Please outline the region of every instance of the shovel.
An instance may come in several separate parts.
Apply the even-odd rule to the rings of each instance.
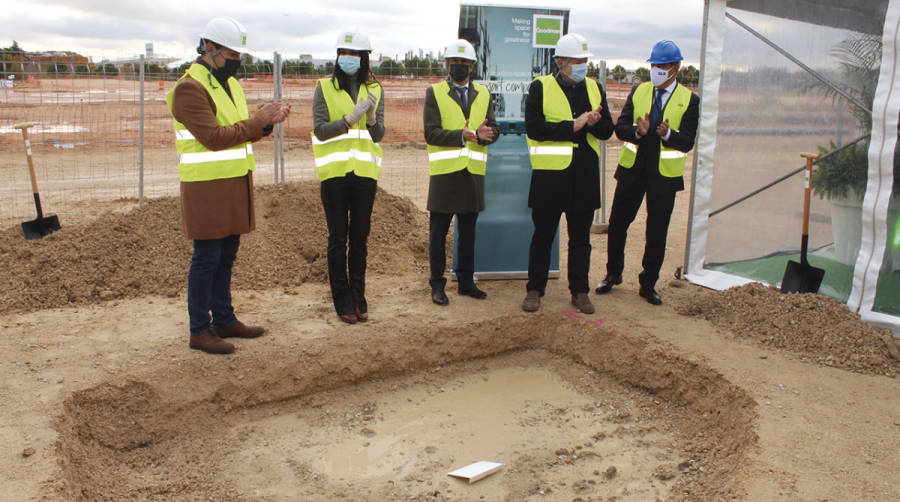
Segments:
[[[56,230],[60,229],[60,223],[56,215],[43,216],[36,177],[33,164],[30,140],[28,138],[28,129],[35,125],[32,123],[21,123],[14,125],[14,128],[21,130],[25,144],[30,177],[37,216],[35,220],[26,221],[21,224],[26,239],[30,240],[39,239],[51,233]]]
[[[808,236],[810,205],[810,183],[813,160],[818,158],[818,154],[804,153],[800,156],[806,159],[804,203],[801,248],[801,262],[788,261],[782,282],[781,293],[817,293],[823,279],[825,271],[823,269],[810,266],[807,260]]]

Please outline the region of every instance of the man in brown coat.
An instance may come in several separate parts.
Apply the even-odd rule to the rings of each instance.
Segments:
[[[188,278],[188,310],[190,321],[190,347],[210,353],[232,353],[235,347],[222,338],[254,338],[263,334],[264,328],[246,326],[235,318],[230,295],[231,270],[239,245],[240,235],[255,229],[252,172],[255,168],[251,143],[270,133],[275,123],[283,122],[291,107],[278,101],[263,104],[250,116],[241,86],[233,76],[240,67],[240,49],[246,48],[246,30],[232,18],[215,18],[208,23],[198,46],[199,56],[166,98],[174,120],[181,184],[182,227],[186,235],[195,242]]]

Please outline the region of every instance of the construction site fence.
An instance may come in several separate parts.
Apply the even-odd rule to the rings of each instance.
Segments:
[[[67,71],[6,72],[14,77],[0,79],[0,223],[5,228],[34,217],[35,212],[24,141],[17,124],[34,123],[28,131],[38,187],[45,212],[58,214],[65,221],[76,221],[95,217],[102,212],[127,210],[152,198],[178,195],[179,189],[173,123],[165,98],[176,84],[171,71],[164,76],[146,71],[147,63],[137,65],[134,72],[122,70],[116,75]],[[323,75],[282,75],[279,53],[274,54],[271,73],[254,73],[239,79],[252,112],[258,104],[279,98],[293,105],[287,121],[277,126],[270,137],[254,144],[257,169],[253,180],[258,184],[317,179],[310,141],[312,122],[311,104],[316,80]],[[384,88],[386,134],[381,144],[385,151],[379,186],[393,193],[409,197],[423,209],[428,189],[427,155],[423,132],[423,114],[425,91],[430,84],[443,80],[444,76],[413,76],[407,75],[378,75]],[[615,108],[615,95],[623,99],[631,85],[621,84],[621,89],[608,91]]]

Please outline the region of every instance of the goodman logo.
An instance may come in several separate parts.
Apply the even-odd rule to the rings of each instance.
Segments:
[[[538,14],[534,14],[533,17],[532,43],[534,48],[555,48],[557,42],[563,34],[563,17],[550,15]]]

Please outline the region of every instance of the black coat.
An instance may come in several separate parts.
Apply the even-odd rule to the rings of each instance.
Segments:
[[[484,176],[473,174],[466,169],[452,173],[430,176],[427,209],[433,212],[452,214],[479,212],[485,210],[484,187]],[[441,118],[433,88],[429,86],[426,91],[426,95],[423,116],[425,141],[430,145],[448,147],[462,147],[462,129],[452,130],[442,129]],[[470,82],[467,93],[467,103],[463,105],[451,82],[449,95],[461,108],[465,117],[469,117],[470,108],[478,93]],[[493,140],[487,142],[479,140],[479,144],[486,145],[495,142],[499,136],[499,130],[494,115],[492,102],[488,103],[487,124],[494,132]],[[469,124],[470,129],[476,131],[480,124]]]
[[[602,141],[612,136],[614,128],[604,88],[594,80],[586,79],[574,86],[564,83],[560,84],[575,117],[592,109],[588,97],[586,85],[597,85],[602,96],[601,118],[595,125],[585,127],[577,132],[573,132],[573,120],[554,123],[546,122],[543,111],[543,85],[538,79],[532,82],[526,100],[525,121],[528,138],[540,141],[571,141],[577,143],[571,164],[564,170],[532,170],[528,206],[537,211],[582,211],[598,209],[601,204],[598,156],[586,141],[588,131]],[[557,76],[557,82],[565,78]]]
[[[636,144],[638,149],[634,165],[630,169],[618,165],[615,176],[617,183],[627,186],[638,181],[643,176],[647,176],[647,189],[654,192],[679,191],[684,189],[683,177],[668,178],[661,175],[658,168],[659,162],[660,144],[664,143],[666,147],[687,153],[693,148],[699,119],[699,97],[692,93],[688,107],[683,116],[678,131],[672,130],[668,141],[663,142],[653,128],[639,140],[636,136],[636,127],[634,123],[632,98],[637,85],[631,90],[615,128],[616,135],[620,140]],[[665,107],[672,102],[670,98]]]

